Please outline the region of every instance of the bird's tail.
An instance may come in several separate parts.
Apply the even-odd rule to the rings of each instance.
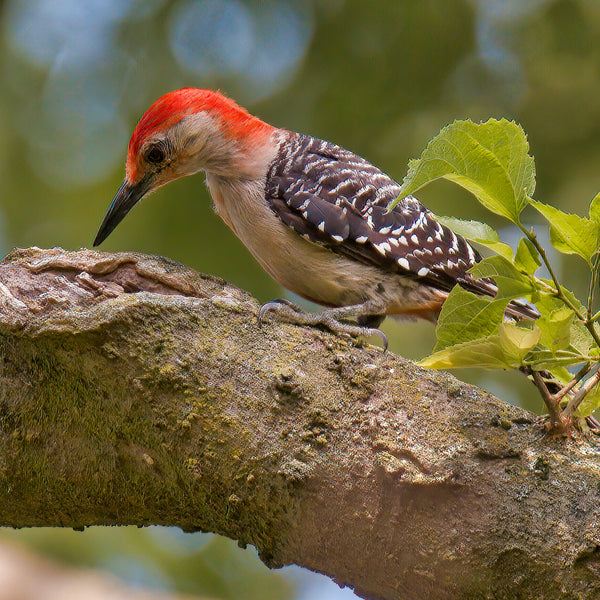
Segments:
[[[525,320],[533,321],[539,318],[540,314],[536,307],[525,300],[518,299],[516,300],[512,300],[507,306],[505,312],[506,316],[518,321]]]

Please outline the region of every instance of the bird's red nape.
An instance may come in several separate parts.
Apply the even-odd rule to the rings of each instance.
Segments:
[[[234,101],[220,93],[211,90],[192,88],[183,88],[165,94],[153,103],[140,120],[134,131],[129,144],[127,163],[127,172],[130,180],[134,180],[136,176],[139,151],[144,141],[158,131],[167,129],[179,122],[188,115],[204,111],[212,115],[222,123],[223,130],[232,137],[239,139],[244,139],[257,137],[262,138],[273,131],[274,127],[253,116]]]

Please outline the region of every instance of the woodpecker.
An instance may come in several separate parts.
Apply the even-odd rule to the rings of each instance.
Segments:
[[[445,299],[455,284],[479,294],[494,296],[498,290],[492,280],[475,279],[467,272],[481,257],[467,241],[437,221],[434,215],[412,196],[406,197],[388,212],[389,203],[399,196],[400,185],[363,158],[333,143],[271,126],[252,115],[221,93],[205,89],[185,88],[168,93],[153,103],[138,123],[129,142],[125,179],[110,205],[93,244],[99,246],[140,199],[174,179],[203,171],[218,214],[276,283],[298,295],[328,308],[320,313],[306,313],[283,299],[262,306],[259,319],[272,309],[296,324],[322,324],[333,330],[354,335],[379,334],[387,346],[385,336],[377,329],[386,316],[421,318],[435,322]],[[507,314],[519,319],[535,319],[538,315],[532,306],[514,300],[507,308]]]

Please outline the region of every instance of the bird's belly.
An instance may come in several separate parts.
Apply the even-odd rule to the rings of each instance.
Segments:
[[[447,294],[393,272],[388,272],[363,264],[314,245],[295,235],[296,240],[286,245],[284,250],[276,258],[261,256],[260,252],[252,252],[258,261],[274,280],[287,289],[302,297],[322,305],[333,307],[360,304],[368,300],[374,301],[381,306],[383,314],[394,314],[400,316],[418,317],[434,321]],[[298,260],[298,252],[302,253],[303,259]],[[305,244],[310,248],[299,248]]]
[[[341,306],[362,303],[369,295],[368,290],[370,286],[371,274],[365,271],[362,265],[356,265],[325,250],[321,252],[314,252],[310,249],[310,259],[306,253],[300,260],[293,257],[294,252],[292,248],[287,248],[293,252],[282,252],[276,260],[266,259],[256,254],[257,259],[274,280],[287,289],[302,297],[317,303],[328,306]],[[307,252],[305,247],[302,252]]]
[[[277,220],[266,236],[258,236],[246,237],[243,230],[238,232],[238,236],[269,275],[283,287],[304,298],[323,305],[332,306],[342,306],[361,303],[369,296],[368,291],[373,282],[374,269],[347,259],[305,240]]]

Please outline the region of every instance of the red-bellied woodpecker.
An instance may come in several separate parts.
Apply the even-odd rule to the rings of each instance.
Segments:
[[[273,309],[298,324],[320,324],[355,335],[381,333],[376,329],[387,315],[417,317],[435,321],[450,290],[456,283],[476,293],[494,296],[497,288],[490,280],[476,280],[466,272],[481,258],[463,238],[444,226],[415,198],[407,197],[388,213],[388,204],[399,195],[400,186],[380,170],[352,152],[323,140],[273,127],[255,117],[222,94],[208,90],[185,88],[164,95],[149,108],[135,129],[129,145],[125,179],[108,210],[93,244],[99,245],[143,196],[176,178],[204,171],[217,212],[272,278],[290,291],[329,308],[318,314],[306,314],[287,302],[267,303],[260,314]],[[506,311],[517,318],[534,318],[538,315],[531,306],[513,302]],[[349,317],[356,317],[357,325],[343,322]]]

